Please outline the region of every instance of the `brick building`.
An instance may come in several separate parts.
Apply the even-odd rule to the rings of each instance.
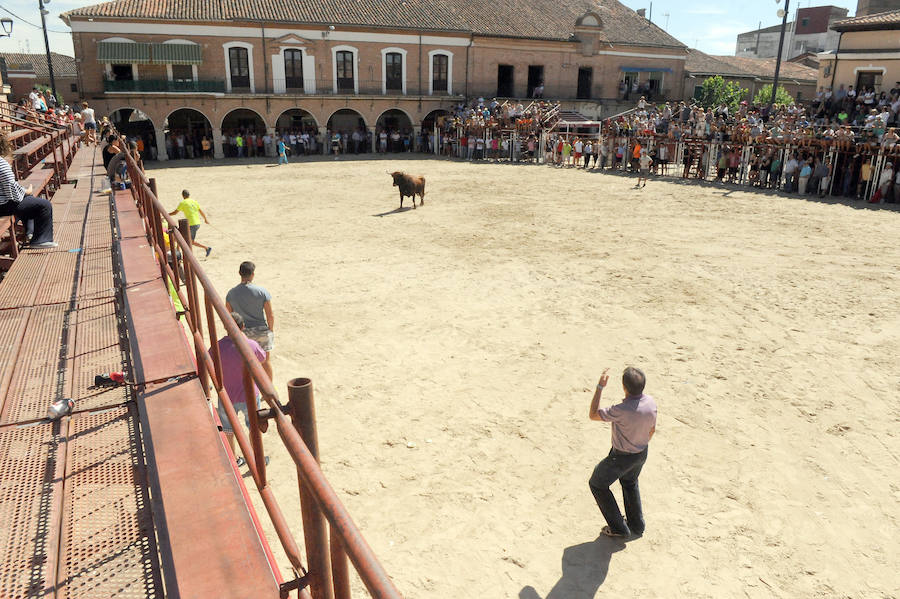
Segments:
[[[834,52],[820,54],[819,85],[826,88],[838,90],[841,85],[847,88],[852,85],[855,89],[860,90],[871,88],[877,93],[900,88],[900,31],[900,9],[856,17],[834,23],[833,28],[841,34],[839,48]]]
[[[165,131],[174,127],[203,128],[213,138],[216,157],[222,155],[222,133],[236,127],[262,132],[296,125],[320,130],[358,128],[373,135],[377,127],[419,129],[437,115],[472,96],[529,98],[540,84],[545,97],[599,102],[613,100],[636,83],[657,95],[678,96],[681,92],[687,48],[648,20],[615,0],[421,0],[414,2],[399,0],[220,0],[116,0],[67,12],[61,17],[71,26],[82,94],[101,114],[115,114],[134,126],[138,120],[152,129],[160,158],[166,157]]]
[[[4,81],[10,85],[9,100],[16,101],[27,96],[35,86],[43,86],[50,87],[51,83],[47,61],[46,54],[8,53],[0,53],[0,57],[6,64],[6,75]],[[67,102],[78,97],[77,74],[75,59],[69,56],[51,52],[51,56],[57,93]]]

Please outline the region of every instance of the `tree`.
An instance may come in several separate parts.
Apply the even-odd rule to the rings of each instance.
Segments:
[[[740,102],[747,93],[747,90],[741,87],[737,82],[731,81],[727,81],[718,75],[704,80],[701,86],[701,90],[698,100],[699,104],[704,108],[717,107],[722,104],[726,105],[732,113],[736,112]]]
[[[759,90],[754,98],[754,104],[759,105],[767,105],[770,103],[772,94],[772,84],[766,84]],[[793,105],[795,102],[794,98],[787,92],[783,86],[779,85],[776,93],[775,104],[782,104]]]

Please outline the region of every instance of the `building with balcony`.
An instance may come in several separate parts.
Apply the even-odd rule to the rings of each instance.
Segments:
[[[680,94],[687,48],[642,16],[615,0],[420,0],[416,2],[393,0],[115,0],[66,12],[61,17],[71,27],[79,72],[79,89],[100,115],[108,114],[133,125],[138,120],[153,131],[160,159],[166,156],[165,134],[168,130],[201,127],[214,140],[215,156],[222,156],[222,133],[237,128],[264,131],[302,126],[320,131],[358,129],[373,134],[379,126],[417,131],[470,97],[529,98],[540,85],[545,97],[597,102],[619,98],[621,90],[637,84],[659,95]]]

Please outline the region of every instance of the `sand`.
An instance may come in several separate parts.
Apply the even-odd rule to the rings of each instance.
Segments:
[[[477,164],[426,159],[316,160],[277,168],[251,163],[152,169],[165,203],[174,207],[181,188],[189,188],[212,219],[198,237],[215,248],[204,264],[224,297],[246,258],[257,263],[257,282],[271,290],[276,317],[275,383],[286,397],[286,380],[303,375],[314,381],[323,469],[399,589],[408,598],[580,599],[615,593],[626,597],[898,597],[900,380],[900,212],[854,203],[819,202],[721,187],[654,180],[638,191],[629,177],[536,166]],[[603,367],[610,367],[614,382],[629,363],[644,368],[661,413],[641,482],[647,529],[644,538],[626,544],[598,536],[604,522],[586,485],[593,467],[610,449],[608,425],[587,419],[592,390]],[[274,488],[298,538],[302,540],[294,469],[272,430],[265,436]],[[387,169],[426,175],[426,206],[401,212]],[[618,384],[609,385],[606,402],[622,398]]]

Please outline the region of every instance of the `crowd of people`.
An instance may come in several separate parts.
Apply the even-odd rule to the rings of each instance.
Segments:
[[[493,159],[536,160],[542,132],[552,123],[560,108],[558,103],[537,99],[526,105],[507,100],[502,102],[496,99],[487,101],[483,98],[478,98],[468,104],[459,104],[451,114],[436,119],[437,138],[434,132],[427,132],[428,140],[425,151],[434,153],[436,145],[438,154],[449,157],[456,157],[472,160]]]
[[[900,179],[894,178],[893,160],[900,159],[900,136],[895,128],[900,122],[900,86],[879,98],[868,92],[864,99],[848,93],[829,94],[823,90],[808,104],[756,106],[743,101],[735,110],[723,105],[706,109],[689,102],[671,102],[653,105],[642,96],[634,109],[618,117],[606,120],[598,131],[578,135],[550,134],[546,149],[552,163],[562,166],[623,169],[640,172],[642,153],[646,155],[651,173],[669,175],[671,170],[685,178],[697,178],[781,190],[790,193],[847,196],[881,202],[900,202]]]

